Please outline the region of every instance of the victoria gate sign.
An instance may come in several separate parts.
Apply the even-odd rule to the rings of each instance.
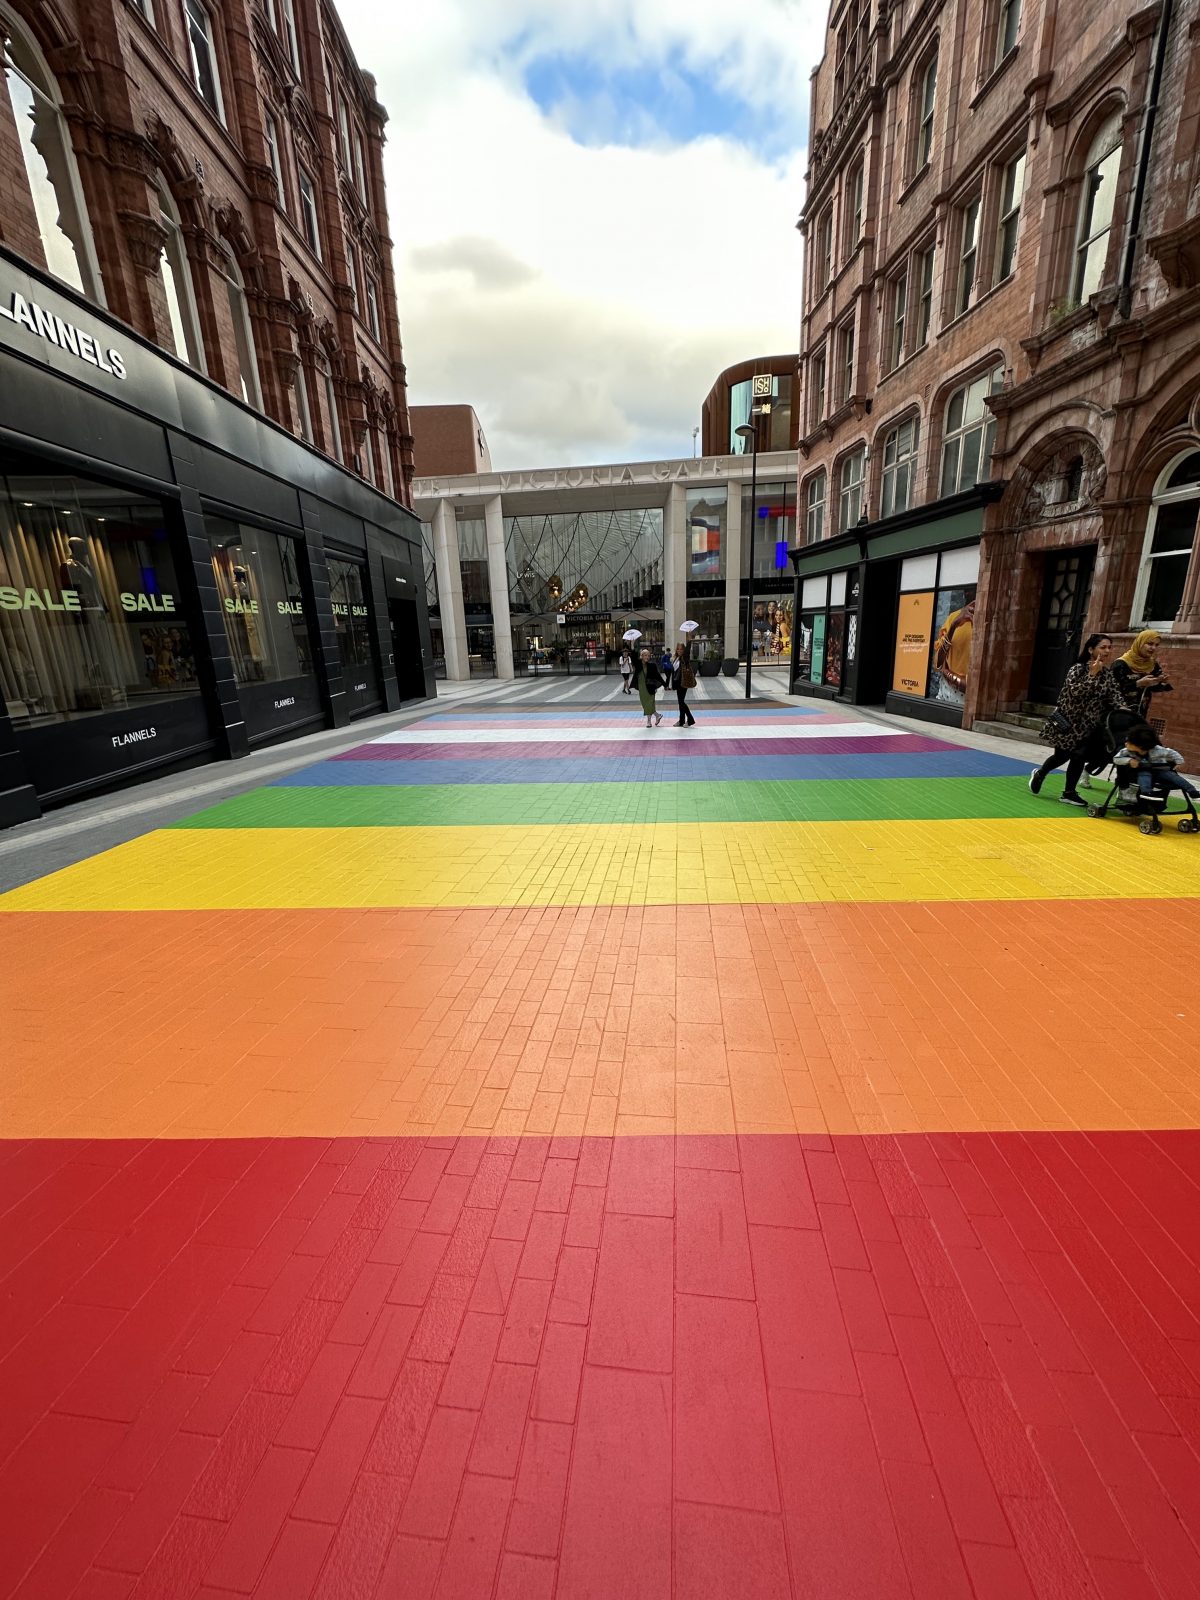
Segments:
[[[124,357],[114,348],[103,348],[93,336],[13,290],[9,295],[7,305],[0,301],[0,317],[23,326],[37,337],[44,339],[113,377],[123,381],[128,377]]]

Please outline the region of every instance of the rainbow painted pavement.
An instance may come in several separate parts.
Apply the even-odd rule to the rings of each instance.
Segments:
[[[700,707],[697,729],[647,731],[629,709],[443,712],[2,897],[0,1593],[26,1600],[371,1600],[668,1600],[852,1600],[1145,1600],[1200,1596],[1200,987],[1200,841],[1089,819],[1029,792],[1015,762],[820,709]]]

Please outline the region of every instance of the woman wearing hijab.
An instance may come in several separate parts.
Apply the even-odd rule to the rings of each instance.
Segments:
[[[1129,650],[1114,663],[1111,670],[1128,708],[1146,720],[1152,696],[1159,693],[1172,692],[1173,686],[1165,675],[1157,657],[1162,636],[1155,630],[1144,630],[1136,636]]]
[[[1054,710],[1040,732],[1038,739],[1053,746],[1050,757],[1029,776],[1029,789],[1038,795],[1047,774],[1066,763],[1067,771],[1061,802],[1083,808],[1087,803],[1076,790],[1089,756],[1101,763],[1110,751],[1100,749],[1105,721],[1110,712],[1128,710],[1109,665],[1113,642],[1108,635],[1094,634],[1088,638],[1077,663],[1069,670]]]
[[[663,686],[663,679],[657,663],[652,659],[649,648],[642,648],[635,662],[632,681],[639,697],[642,711],[646,718],[646,727],[658,726],[663,721],[662,714],[655,710],[655,692]]]

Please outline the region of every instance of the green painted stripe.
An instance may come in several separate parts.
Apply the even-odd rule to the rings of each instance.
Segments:
[[[457,786],[268,787],[225,801],[176,825],[182,827],[310,827],[663,823],[1048,817],[1058,820],[1073,813],[1049,799],[1031,796],[1023,777],[882,779],[567,785],[546,783]]]

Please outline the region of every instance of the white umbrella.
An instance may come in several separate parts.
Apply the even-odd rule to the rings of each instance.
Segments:
[[[636,629],[628,629],[622,636],[623,640],[632,642],[638,639],[642,636],[641,631]]]
[[[696,621],[688,620],[681,623],[679,631],[682,633],[689,634],[697,630],[699,625]]]

